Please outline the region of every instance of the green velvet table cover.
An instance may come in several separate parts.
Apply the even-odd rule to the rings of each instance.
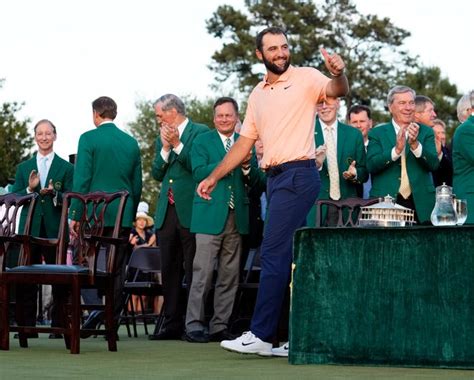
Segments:
[[[301,229],[296,232],[294,243],[294,264],[290,326],[290,345],[289,360],[291,364],[324,363],[400,365],[409,366],[474,368],[474,227],[456,227],[365,228],[341,228]]]

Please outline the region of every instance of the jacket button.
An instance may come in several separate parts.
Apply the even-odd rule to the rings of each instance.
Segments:
[[[169,179],[169,182],[170,184],[173,183],[173,179]]]

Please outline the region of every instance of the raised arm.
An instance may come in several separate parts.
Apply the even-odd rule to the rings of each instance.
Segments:
[[[331,81],[328,84],[326,90],[326,95],[329,97],[337,97],[344,96],[349,92],[349,87],[348,80],[344,72],[345,67],[345,63],[339,55],[335,54],[330,55],[324,48],[321,48],[321,52],[325,61],[325,65],[332,77]]]

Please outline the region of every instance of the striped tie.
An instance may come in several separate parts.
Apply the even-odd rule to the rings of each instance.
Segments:
[[[229,208],[233,210],[235,206],[234,201],[234,196],[233,191],[231,191],[229,200],[228,204]],[[231,146],[231,140],[230,138],[226,138],[225,143],[225,149],[227,153],[230,150]]]

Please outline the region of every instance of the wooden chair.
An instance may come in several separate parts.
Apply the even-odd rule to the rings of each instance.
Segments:
[[[338,212],[338,221],[336,227],[354,227],[358,225],[358,219],[360,208],[380,202],[379,198],[366,199],[358,198],[347,198],[336,201],[334,200],[317,200],[316,205],[316,227],[325,227],[324,223],[321,216],[323,211],[323,207],[332,206],[336,208]]]
[[[128,322],[131,321],[134,333],[134,337],[137,337],[137,331],[136,324],[137,320],[142,320],[144,325],[145,333],[148,336],[148,329],[147,322],[162,317],[162,313],[158,314],[146,312],[146,307],[143,297],[155,297],[163,295],[163,291],[160,277],[161,273],[161,255],[158,247],[138,247],[133,251],[127,266],[127,279],[124,285],[124,292],[126,296],[121,322],[125,323],[127,327],[128,335],[131,336]],[[133,295],[139,297],[141,312],[135,310],[132,297]],[[129,312],[127,306],[130,310]]]
[[[105,330],[92,330],[96,334],[106,335],[109,351],[117,351],[116,323],[114,319],[114,273],[116,249],[119,245],[127,243],[127,239],[119,238],[123,214],[128,194],[127,190],[113,193],[98,192],[83,194],[70,192],[64,195],[58,239],[47,239],[32,237],[21,242],[23,246],[17,267],[8,269],[2,268],[0,276],[1,293],[0,297],[2,330],[0,335],[1,349],[9,350],[9,331],[18,331],[21,347],[28,347],[27,333],[48,333],[63,334],[66,346],[72,354],[80,353],[81,315],[81,288],[91,287],[103,289],[105,296]],[[8,326],[8,288],[20,284],[49,284],[57,287],[59,297],[55,301],[59,306],[61,327],[23,326],[23,306],[21,302],[17,302],[16,310],[18,326]],[[77,259],[77,265],[66,265],[66,256],[69,239],[68,210],[72,200],[79,203],[82,214],[79,219]],[[56,246],[56,264],[31,264],[30,248],[33,243],[42,246]],[[111,209],[116,210],[115,220],[112,236],[104,236],[105,212]],[[97,256],[102,245],[109,246],[105,271],[97,270]]]
[[[6,253],[9,249],[12,254],[18,251],[10,249],[15,245],[19,245],[20,249],[23,249],[23,243],[28,241],[30,232],[33,212],[35,205],[37,194],[33,193],[26,195],[20,195],[12,193],[0,196],[0,296],[0,310],[2,310],[0,317],[0,347],[8,346],[8,333],[4,334],[4,329],[8,328],[9,321],[8,316],[9,305],[8,300],[8,289],[3,284],[1,274],[7,270],[7,257]],[[23,230],[17,232],[16,230],[21,211],[25,216]]]

